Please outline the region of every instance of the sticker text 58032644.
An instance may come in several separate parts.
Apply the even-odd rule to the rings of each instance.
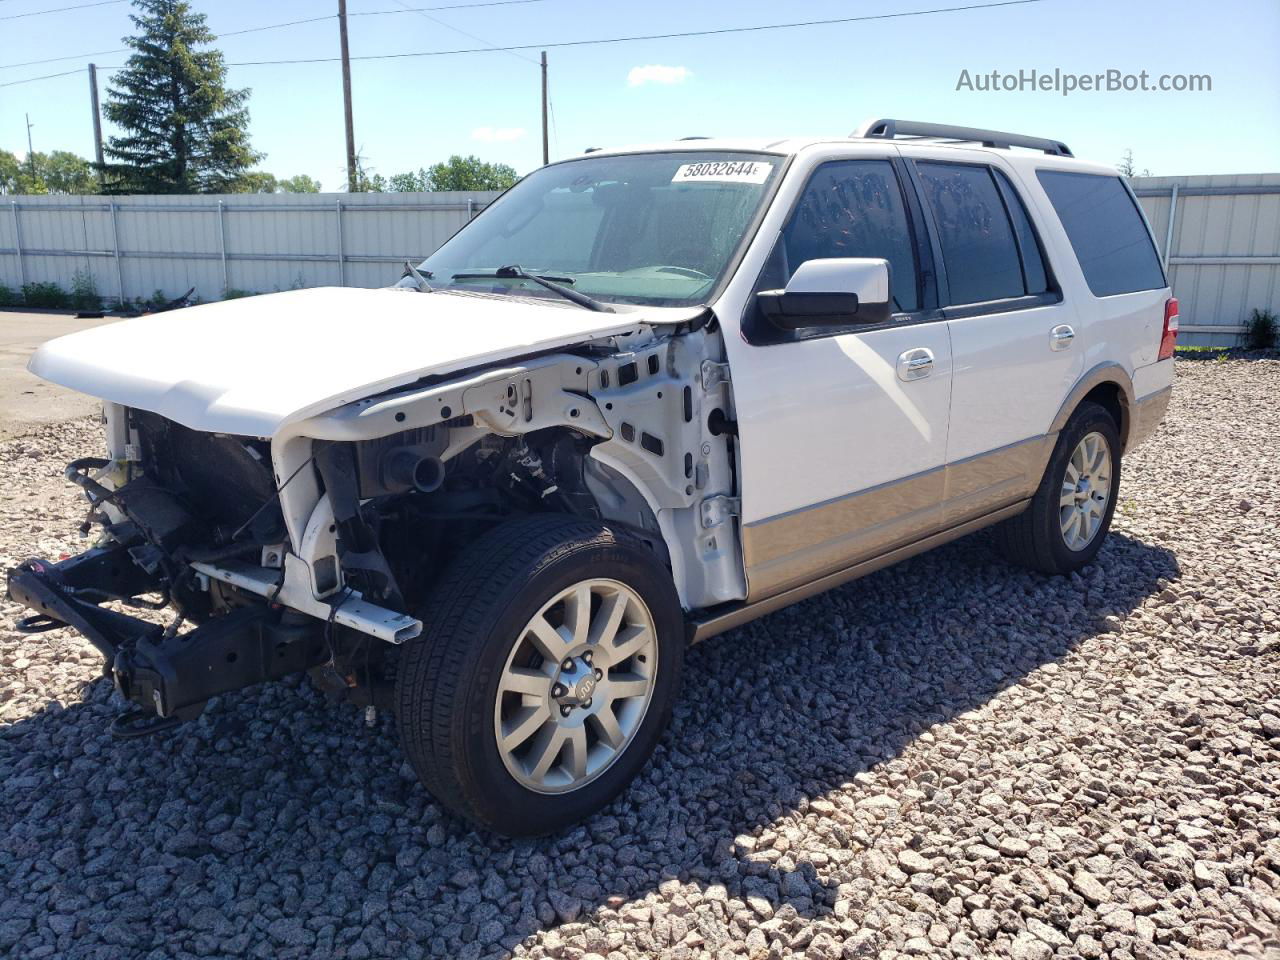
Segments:
[[[672,177],[672,183],[693,182],[734,182],[760,184],[765,182],[773,168],[773,164],[759,161],[708,161],[681,165]]]

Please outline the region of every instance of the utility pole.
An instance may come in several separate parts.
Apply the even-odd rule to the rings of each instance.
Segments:
[[[96,164],[101,168],[104,162],[103,147],[96,65],[90,62],[88,68],[91,98]]]
[[[547,59],[546,52],[542,50],[540,63],[541,69],[541,109],[542,131],[542,161],[545,166],[549,163],[548,116],[548,88]]]
[[[348,182],[348,192],[356,192],[358,188],[355,143],[354,139],[348,35],[346,0],[338,0],[338,8],[343,86]]]
[[[28,162],[33,182],[36,177],[36,169],[32,141],[31,130],[33,125],[29,119],[29,114],[23,113],[26,123],[28,138]]]

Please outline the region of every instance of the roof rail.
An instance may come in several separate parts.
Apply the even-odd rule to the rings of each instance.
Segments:
[[[852,133],[850,137],[893,139],[900,136],[911,137],[936,138],[961,142],[976,142],[988,147],[1000,148],[1021,147],[1038,150],[1050,155],[1072,157],[1072,152],[1064,142],[985,129],[924,122],[887,119],[870,120]]]

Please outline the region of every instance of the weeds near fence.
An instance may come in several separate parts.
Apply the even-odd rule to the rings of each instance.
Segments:
[[[29,307],[55,309],[67,309],[71,303],[71,299],[65,290],[58,284],[54,282],[34,282],[25,284],[22,288],[22,296],[25,305]]]
[[[72,277],[70,301],[72,306],[78,310],[85,311],[96,311],[101,309],[102,305],[101,298],[96,287],[96,281],[94,275],[88,270],[77,270]]]
[[[1280,342],[1280,320],[1273,311],[1254,308],[1245,326],[1245,330],[1242,336],[1243,343],[1247,350],[1267,350],[1275,348]]]
[[[0,284],[0,308],[7,307],[22,306],[22,299],[20,293],[5,285]]]

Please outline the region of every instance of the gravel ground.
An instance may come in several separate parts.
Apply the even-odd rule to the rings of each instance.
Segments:
[[[368,728],[356,708],[332,705],[303,682],[269,685],[216,700],[198,721],[164,740],[113,742],[106,725],[119,708],[88,644],[61,632],[24,640],[9,629],[13,605],[0,609],[0,952],[23,957],[551,957],[555,958],[1009,956],[1015,957],[1280,956],[1280,493],[1280,360],[1180,363],[1174,408],[1160,434],[1128,460],[1115,531],[1094,566],[1066,580],[1048,580],[1002,566],[981,534],[767,618],[693,649],[673,728],[639,782],[605,813],[558,838],[516,843],[477,834],[444,815],[410,775],[387,717]],[[73,550],[81,508],[59,475],[64,460],[97,449],[97,427],[84,420],[0,444],[0,560]]]

